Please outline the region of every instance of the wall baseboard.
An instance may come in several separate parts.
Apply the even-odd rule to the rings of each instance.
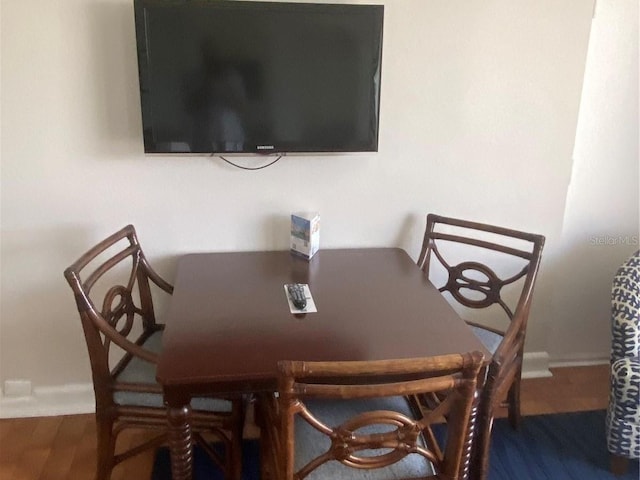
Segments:
[[[550,367],[555,368],[588,366],[609,364],[611,358],[607,355],[598,357],[579,355],[577,356],[554,357],[552,361],[550,361]]]
[[[89,413],[93,413],[95,409],[94,393],[92,384],[73,384],[51,387],[38,387],[34,389],[32,395],[26,396],[0,396],[0,418],[13,418],[66,415]]]
[[[543,351],[543,352],[524,352],[523,362],[522,379],[552,377],[552,373],[549,369],[549,353]]]
[[[92,384],[74,384],[52,387],[35,387],[31,396],[0,396],[0,418],[10,418],[50,416],[93,413],[95,409],[94,395]],[[605,363],[609,360],[595,359],[562,359],[550,362],[548,352],[528,352],[524,354],[523,378],[539,378],[552,376],[549,366],[557,367],[583,365],[592,365]]]

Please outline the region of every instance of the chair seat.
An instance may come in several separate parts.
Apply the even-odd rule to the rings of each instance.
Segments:
[[[412,454],[392,465],[381,469],[363,470],[346,467],[336,461],[327,462],[310,474],[305,480],[345,479],[364,480],[388,480],[418,478],[423,478],[434,473],[431,463],[419,454]],[[413,413],[404,397],[388,397],[357,400],[309,400],[305,402],[309,410],[319,419],[329,426],[335,427],[361,413],[379,410],[385,410],[399,412],[412,419]],[[295,421],[295,470],[297,471],[303,467],[311,460],[321,455],[329,449],[330,442],[327,436],[320,433],[298,415]],[[358,433],[381,433],[394,428],[387,425],[372,425],[359,430]],[[387,452],[387,450],[370,450],[360,452],[360,456],[376,456]]]
[[[156,381],[156,365],[138,357],[133,357],[117,378],[117,382],[141,384],[148,384],[151,390],[160,390],[160,386]],[[159,393],[126,391],[115,391],[113,400],[119,405],[164,408],[163,394]],[[192,409],[204,411],[226,412],[230,413],[232,409],[232,403],[226,400],[214,398],[203,398],[197,397],[192,399],[191,404]],[[158,354],[162,347],[162,329],[152,334],[143,344],[146,349]]]
[[[490,353],[494,354],[502,341],[503,335],[498,334],[490,330],[474,325],[469,325],[474,333],[480,340]]]

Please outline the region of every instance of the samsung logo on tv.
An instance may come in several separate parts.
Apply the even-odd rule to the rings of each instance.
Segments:
[[[272,145],[258,145],[257,148],[257,150],[273,150],[275,147]]]

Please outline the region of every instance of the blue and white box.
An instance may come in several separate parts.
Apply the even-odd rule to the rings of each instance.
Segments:
[[[291,238],[290,247],[292,252],[310,260],[319,249],[320,216],[318,212],[298,212],[291,214]]]

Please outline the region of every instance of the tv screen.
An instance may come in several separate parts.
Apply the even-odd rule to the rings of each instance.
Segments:
[[[134,0],[144,143],[146,153],[221,153],[354,152],[378,151],[383,13],[383,5],[359,5],[234,1],[201,1]]]

